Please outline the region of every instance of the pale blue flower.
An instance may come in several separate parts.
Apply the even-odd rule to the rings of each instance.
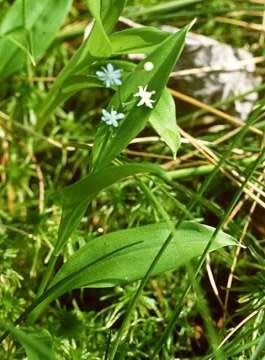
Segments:
[[[118,86],[122,84],[121,77],[121,69],[114,69],[113,65],[110,63],[109,63],[105,66],[107,67],[101,67],[102,71],[97,71],[96,74],[99,79],[104,83],[107,88],[112,87],[110,86],[116,85]]]
[[[118,127],[118,121],[124,118],[126,116],[122,113],[119,113],[115,110],[112,108],[110,112],[104,109],[102,111],[102,115],[101,120],[107,124],[107,125],[115,127]]]

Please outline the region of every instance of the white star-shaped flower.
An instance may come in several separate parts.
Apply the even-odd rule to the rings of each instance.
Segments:
[[[153,103],[156,101],[152,99],[151,98],[154,93],[155,95],[155,91],[147,91],[147,84],[145,87],[141,86],[138,87],[138,92],[135,94],[134,95],[135,97],[139,97],[141,98],[137,105],[137,106],[141,106],[144,105],[150,108],[153,108]]]

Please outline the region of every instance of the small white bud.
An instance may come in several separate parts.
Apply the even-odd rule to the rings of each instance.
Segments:
[[[154,67],[154,64],[151,62],[146,62],[144,65],[144,69],[147,71],[152,71]]]

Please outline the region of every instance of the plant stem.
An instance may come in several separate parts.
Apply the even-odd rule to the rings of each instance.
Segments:
[[[139,298],[143,289],[151,275],[153,270],[157,264],[164,252],[167,248],[172,240],[176,235],[176,229],[182,221],[182,217],[179,221],[175,227],[172,223],[167,213],[163,207],[156,198],[152,191],[145,185],[145,183],[139,181],[141,187],[151,201],[155,206],[157,210],[162,216],[167,223],[170,230],[170,234],[159,250],[147,271],[131,301],[127,310],[124,320],[115,340],[114,345],[110,354],[109,360],[114,360],[116,354],[120,343],[122,340],[123,336],[126,336],[127,326],[128,328],[129,321],[136,306]],[[203,315],[205,320],[207,331],[211,340],[212,347],[216,359],[224,359],[221,352],[217,347],[217,338],[214,327],[209,319],[210,319],[208,308],[203,304],[198,305]],[[192,266],[189,262],[186,266],[187,272],[196,292],[199,288],[199,284],[197,284]],[[181,244],[178,248],[178,252],[179,254],[183,253],[183,248],[182,250]],[[202,291],[198,291],[198,295],[200,295]]]
[[[52,255],[49,262],[46,270],[43,277],[39,288],[37,293],[37,297],[38,297],[43,294],[43,293],[46,289],[52,274],[56,263],[57,257],[56,255],[52,254]]]
[[[254,172],[260,163],[264,161],[265,149],[263,150],[255,162],[251,167],[242,185],[238,190],[231,202],[228,209],[220,221],[212,237],[205,248],[203,253],[200,258],[196,271],[195,276],[198,276],[203,264],[208,251],[212,243],[218,234],[224,224],[230,215],[240,197],[243,192],[244,188],[252,176]],[[152,360],[158,355],[164,343],[173,330],[179,315],[181,306],[181,303],[192,287],[190,285],[185,288],[182,296],[177,308],[164,333],[160,339],[151,357]]]
[[[197,167],[193,167],[181,169],[179,169],[167,172],[167,176],[168,176],[170,180],[180,179],[185,178],[187,178],[195,176],[206,175],[212,172],[217,167],[214,165],[210,164],[208,165],[204,165]],[[255,156],[251,156],[253,157],[245,158],[241,160],[242,164],[247,165],[254,162],[257,158]]]
[[[249,127],[256,122],[260,115],[263,113],[262,106],[253,112],[246,124],[240,131],[231,143],[229,147],[223,155],[214,169],[201,186],[199,190],[198,197],[187,206],[190,212],[192,209],[198,202],[211,183],[230,154],[233,148],[237,146],[243,138],[248,131]],[[170,321],[165,330],[162,336],[157,344],[151,357],[153,359],[159,354],[161,350],[163,345],[173,330],[178,319],[181,307],[181,303],[192,287],[189,284],[184,290],[173,316]],[[200,260],[196,271],[196,275],[198,274],[203,264],[205,256],[202,256]],[[222,220],[226,217],[226,212],[222,217],[219,227],[218,232],[212,236],[216,236],[220,229],[223,223]],[[243,192],[244,186],[243,185],[239,188],[235,197]],[[176,227],[178,227],[180,223],[184,217],[184,214],[180,220]],[[248,182],[248,175],[245,179],[244,184]],[[255,167],[260,158],[260,156],[256,161],[254,165]]]

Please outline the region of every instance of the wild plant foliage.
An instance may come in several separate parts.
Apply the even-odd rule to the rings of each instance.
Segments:
[[[32,303],[18,318],[14,324],[0,324],[5,332],[1,338],[11,335],[23,346],[29,359],[55,359],[56,355],[52,347],[52,336],[45,330],[33,334],[31,327],[47,310],[47,306],[62,295],[75,289],[92,288],[122,287],[130,282],[139,281],[138,290],[132,295],[120,329],[112,335],[104,357],[109,360],[118,359],[120,349],[124,344],[135,308],[145,285],[150,278],[161,273],[183,267],[189,279],[188,287],[183,291],[175,312],[154,350],[150,349],[150,358],[157,357],[167,341],[181,311],[181,303],[191,288],[201,295],[198,276],[208,254],[223,247],[237,245],[236,239],[221,230],[236,205],[247,184],[264,159],[264,150],[249,167],[241,187],[236,191],[232,200],[216,228],[202,224],[198,221],[185,218],[203,197],[204,193],[208,188],[234,148],[254,124],[263,111],[262,104],[239,132],[238,136],[213,167],[213,171],[199,189],[197,199],[192,199],[177,220],[173,221],[147,185],[150,181],[167,185],[175,174],[169,174],[156,164],[133,162],[123,154],[126,148],[147,126],[151,126],[172,152],[172,159],[176,159],[180,143],[180,134],[176,121],[174,100],[167,88],[168,79],[184,48],[186,36],[192,26],[192,22],[173,34],[147,26],[133,29],[117,30],[116,25],[125,5],[125,0],[85,0],[92,18],[81,44],[57,76],[44,97],[36,105],[36,131],[40,132],[47,127],[55,115],[56,109],[85,88],[92,96],[95,89],[110,90],[111,97],[100,110],[99,120],[91,149],[87,151],[88,168],[86,176],[59,191],[55,197],[60,200],[61,214],[57,235],[52,252],[42,277],[38,279],[36,295]],[[34,66],[44,55],[70,8],[73,1],[17,0],[10,8],[0,26],[0,77],[2,81],[26,67],[30,61]],[[134,186],[139,187],[159,216],[158,222],[107,233],[89,240],[59,266],[64,249],[71,243],[71,237],[78,228],[90,204],[106,189],[132,178]],[[206,328],[210,339],[213,356],[218,359],[224,358],[218,347],[218,338],[212,325],[207,308],[202,302],[199,309],[205,316]],[[145,58],[136,64],[129,60],[127,55],[143,53]],[[195,267],[191,259],[199,259]],[[54,14],[51,20],[50,13]]]

